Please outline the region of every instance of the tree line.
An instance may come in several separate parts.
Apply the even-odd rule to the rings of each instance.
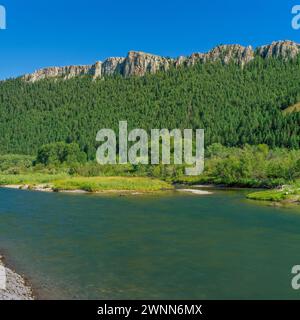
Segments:
[[[251,145],[266,144],[271,148],[280,147],[299,150],[300,126],[300,113],[283,114],[282,110],[300,100],[300,57],[294,60],[286,61],[279,59],[264,59],[257,57],[243,68],[234,64],[224,65],[217,63],[196,64],[192,67],[173,68],[168,71],[142,77],[123,78],[119,76],[108,77],[104,80],[93,80],[87,76],[67,80],[57,79],[48,79],[29,84],[18,78],[0,82],[0,154],[13,153],[35,155],[42,145],[56,142],[77,143],[82,151],[86,153],[88,159],[94,159],[97,146],[95,139],[98,129],[111,128],[117,132],[119,121],[128,120],[129,129],[138,128],[149,130],[154,128],[179,129],[205,129],[205,145],[219,143],[227,147],[241,147],[247,144]]]

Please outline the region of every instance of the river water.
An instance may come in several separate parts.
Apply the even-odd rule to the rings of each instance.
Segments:
[[[0,252],[6,255],[9,263],[13,264],[19,273],[23,273],[29,278],[40,298],[55,299],[269,299],[300,299],[300,292],[291,288],[291,267],[300,263],[300,207],[277,207],[246,200],[244,191],[214,191],[213,195],[197,195],[172,192],[162,195],[117,196],[91,195],[81,195],[0,189]]]

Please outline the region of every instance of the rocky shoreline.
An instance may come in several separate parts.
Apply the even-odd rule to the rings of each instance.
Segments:
[[[31,186],[26,184],[24,185],[19,184],[17,185],[0,185],[0,188],[12,189],[21,190],[26,190],[44,192],[68,193],[81,194],[113,194],[117,193],[127,195],[129,194],[134,195],[139,195],[153,193],[158,191],[149,191],[127,190],[110,190],[92,191],[88,191],[80,189],[68,190],[59,190],[55,189],[51,186],[48,184],[35,185]]]
[[[0,287],[0,300],[34,300],[34,297],[32,288],[22,276],[18,274],[10,268],[9,268],[5,265],[4,260],[2,256],[0,256],[0,267],[5,270],[6,284],[6,289],[1,289]]]
[[[27,190],[43,192],[56,192],[63,193],[86,194],[117,194],[115,193],[122,195],[142,195],[146,194],[157,193],[157,191],[150,191],[144,192],[146,191],[130,190],[107,190],[91,192],[83,190],[77,189],[79,190],[56,190],[48,184],[43,184],[45,185],[28,186],[30,185],[4,185],[0,186],[0,188],[4,188],[22,190]],[[173,191],[191,193],[197,195],[209,195],[214,193],[210,191],[188,188],[190,189],[182,188],[176,188],[171,190]],[[169,190],[162,190],[159,192],[167,191],[171,191]]]

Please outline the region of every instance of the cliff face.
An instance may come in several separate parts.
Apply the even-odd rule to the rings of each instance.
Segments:
[[[125,77],[134,76],[142,76],[149,72],[153,74],[159,71],[166,71],[172,66],[178,67],[183,65],[188,67],[196,63],[219,62],[223,64],[235,63],[243,67],[258,55],[265,59],[273,57],[275,58],[292,59],[296,57],[300,52],[300,44],[290,41],[280,41],[257,48],[255,52],[251,46],[245,47],[238,45],[221,45],[216,47],[207,53],[195,53],[188,57],[181,56],[176,59],[167,58],[142,52],[134,51],[130,51],[126,58],[109,58],[102,62],[97,62],[93,65],[80,66],[52,67],[39,70],[31,74],[23,76],[22,79],[26,81],[33,82],[47,78],[60,78],[67,79],[82,75],[91,75],[94,79],[112,75],[119,74]]]
[[[155,73],[158,71],[164,71],[168,70],[170,66],[174,63],[173,59],[170,59],[154,55],[141,52],[130,51],[127,56],[124,62],[123,76],[127,77],[130,76],[142,76],[146,73]]]
[[[101,67],[102,72],[102,76],[107,76],[115,74],[122,74],[123,72],[123,66],[125,58],[107,58],[102,64],[102,69]]]
[[[263,46],[257,49],[257,54],[263,57],[264,58],[282,58],[286,60],[292,58],[292,59],[296,57],[300,52],[300,44],[290,41],[282,41],[278,42],[273,42],[272,44]]]
[[[216,62],[214,61],[219,61],[224,64],[227,64],[231,62],[237,63],[237,64],[242,66],[246,64],[251,61],[254,57],[254,52],[251,46],[249,47],[245,47],[238,45],[222,45],[224,46],[219,46],[215,48],[206,55],[204,60],[205,62],[209,61]]]
[[[57,78],[61,77],[65,79],[66,79],[81,75],[89,74],[92,72],[93,68],[92,66],[67,66],[63,67],[51,67],[43,69],[38,70],[31,74],[28,74],[22,77],[26,81],[28,81],[33,82],[47,78]]]
[[[232,62],[237,64],[243,66],[249,62],[254,58],[254,52],[251,47],[245,47],[238,45],[223,45],[215,47],[213,50],[205,54],[201,53],[195,53],[188,57],[179,57],[176,62],[176,66],[184,64],[188,66],[194,65],[195,63],[200,62],[204,63],[211,62],[220,62],[223,64],[228,64]]]

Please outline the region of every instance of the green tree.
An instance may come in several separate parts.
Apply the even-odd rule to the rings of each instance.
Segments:
[[[50,143],[52,144],[43,145],[38,151],[36,159],[36,164],[40,163],[45,165],[49,165],[67,164],[82,163],[86,161],[86,154],[80,150],[79,144],[73,143],[68,144],[63,142]]]

